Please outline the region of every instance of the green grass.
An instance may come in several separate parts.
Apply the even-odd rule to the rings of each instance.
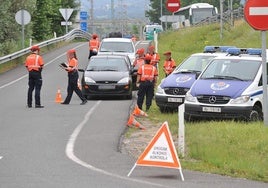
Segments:
[[[186,131],[185,135],[186,145],[186,153],[184,158],[180,158],[182,164],[182,168],[187,169],[238,177],[261,181],[268,182],[268,126],[264,126],[263,122],[255,123],[250,123],[230,121],[207,121],[209,122],[190,123],[186,122]],[[173,57],[178,65],[187,57],[193,53],[202,52],[205,45],[231,45],[239,47],[246,47],[261,48],[261,32],[253,30],[243,19],[236,22],[234,27],[225,26],[222,39],[220,37],[220,28],[219,24],[200,27],[187,28],[175,31],[170,31],[163,33],[159,36],[158,47],[158,51],[161,56],[161,60],[159,72],[159,83],[164,76],[162,68],[164,58],[163,53],[166,51],[171,51]],[[161,113],[153,101],[153,105],[148,113],[150,118],[154,122],[161,122],[168,121],[172,134],[175,139],[178,137],[178,113]]]

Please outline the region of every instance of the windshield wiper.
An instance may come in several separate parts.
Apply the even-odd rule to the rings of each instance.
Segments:
[[[215,75],[212,77],[202,77],[202,79],[217,79],[230,80],[234,80],[245,81],[243,79],[233,76],[229,76],[219,75]]]

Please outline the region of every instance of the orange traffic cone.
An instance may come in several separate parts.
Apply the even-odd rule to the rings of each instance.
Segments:
[[[58,103],[62,103],[63,102],[60,89],[58,89],[56,95],[55,102]]]
[[[144,116],[148,117],[148,114],[143,111],[136,105],[134,109],[132,114],[135,116]]]
[[[129,121],[128,119],[127,126],[132,127],[132,125],[133,125],[138,128],[144,130],[145,130],[145,127],[141,125],[138,121],[137,122],[132,114],[130,114]]]

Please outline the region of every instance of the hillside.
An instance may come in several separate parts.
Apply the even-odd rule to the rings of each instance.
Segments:
[[[186,57],[193,53],[199,52],[203,50],[205,45],[233,45],[239,47],[244,47],[261,48],[261,32],[253,29],[247,24],[245,20],[236,21],[234,27],[227,25],[224,26],[222,39],[220,39],[220,24],[207,25],[200,27],[196,27],[186,28],[174,31],[169,31],[162,33],[159,37],[159,41],[158,50],[161,56],[164,51],[172,50],[173,57],[178,64]],[[162,55],[162,60],[164,57]]]
[[[268,132],[267,126],[263,126],[263,122],[249,122],[251,123],[232,121],[203,121],[194,123],[188,122],[185,123],[185,137],[186,143],[185,147],[186,151],[184,157],[181,157],[182,167],[186,169],[225,175],[261,181],[268,182],[267,160],[268,144],[267,136]],[[239,47],[244,47],[261,48],[261,32],[253,29],[243,20],[235,21],[235,27],[230,27],[225,24],[222,41],[220,38],[220,29],[219,24],[210,25],[199,27],[186,28],[175,31],[169,31],[162,33],[159,37],[158,51],[161,56],[161,62],[159,67],[161,67],[164,59],[163,53],[170,50],[178,65],[185,58],[194,53],[203,51],[205,45],[233,45]],[[152,107],[148,113],[150,121],[153,122],[153,128],[163,122],[168,121],[170,130],[176,141],[178,137],[178,113],[161,113],[154,101]],[[147,132],[152,129],[144,119],[138,120],[147,128]],[[135,145],[136,140],[138,140],[136,145],[142,145],[139,139],[134,136],[138,134],[133,134],[134,138],[131,144]],[[159,83],[164,76],[162,69],[159,69],[160,76]]]

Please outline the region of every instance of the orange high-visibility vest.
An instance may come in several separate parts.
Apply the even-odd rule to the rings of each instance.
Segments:
[[[72,68],[74,69],[67,72],[71,72],[78,69],[78,62],[76,58],[71,58],[69,61],[69,62],[68,66]]]
[[[160,57],[158,53],[153,53],[155,54],[150,54],[151,56],[151,61],[150,63],[151,65],[155,65],[160,61]]]
[[[40,69],[44,64],[43,60],[41,56],[34,53],[32,54],[31,54],[26,58],[25,65],[27,67],[28,71],[33,71],[31,70],[37,71],[41,70]]]
[[[95,39],[91,39],[89,42],[90,51],[91,50],[98,50],[99,46],[99,41]]]
[[[138,58],[140,59],[136,59],[133,64],[134,67],[137,67],[135,66],[139,67],[144,64],[144,59],[142,58]]]
[[[158,75],[157,70],[158,69],[154,68],[156,67],[149,64],[145,64],[141,66],[140,68],[139,66],[138,73],[140,76],[141,74],[140,81],[154,81],[155,76],[157,76]]]
[[[168,74],[172,73],[174,69],[176,66],[175,61],[172,59],[168,60],[165,60],[164,65],[165,66],[163,66],[165,70],[167,73]]]

